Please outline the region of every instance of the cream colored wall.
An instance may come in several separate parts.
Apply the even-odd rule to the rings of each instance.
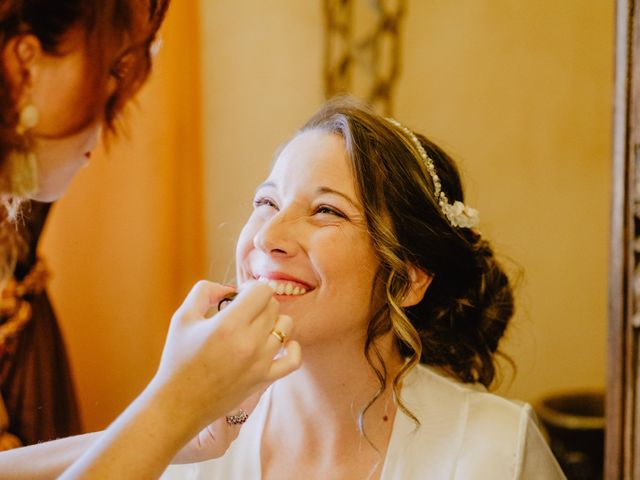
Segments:
[[[236,238],[250,210],[253,190],[267,174],[274,150],[291,135],[322,102],[321,58],[322,21],[319,2],[302,2],[295,0],[213,2],[201,0],[203,83],[203,119],[205,160],[206,226],[209,264],[208,271],[212,278],[230,281],[234,278],[233,254]]]
[[[398,90],[398,115],[448,148],[463,164],[472,201],[482,212],[482,231],[495,241],[497,249],[520,264],[525,273],[519,295],[518,312],[505,347],[518,366],[517,378],[507,394],[533,401],[546,392],[567,388],[602,387],[605,381],[607,264],[612,102],[614,5],[608,2],[576,0],[514,2],[478,1],[451,2],[443,1],[413,2],[406,27],[404,76]]]
[[[518,365],[517,379],[501,388],[506,394],[533,401],[548,391],[576,387],[602,387],[605,375],[607,242],[610,175],[609,171],[613,48],[613,4],[592,0],[534,1],[412,0],[409,5],[404,37],[404,72],[397,91],[396,116],[436,140],[458,158],[466,175],[470,202],[481,210],[483,232],[493,240],[498,251],[521,265],[525,275],[518,294],[518,312],[504,347]],[[211,278],[233,279],[233,243],[249,209],[253,189],[267,173],[274,149],[299,127],[321,102],[322,17],[321,2],[291,0],[216,2],[201,0],[204,135],[208,268]]]

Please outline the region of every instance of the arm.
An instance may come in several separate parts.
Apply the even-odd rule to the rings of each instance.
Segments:
[[[158,372],[147,388],[104,433],[90,449],[62,475],[62,479],[89,478],[93,479],[110,478],[153,478],[158,477],[182,447],[204,427],[231,410],[243,400],[269,383],[287,374],[300,365],[300,351],[297,342],[289,342],[287,354],[274,359],[282,345],[271,332],[275,327],[284,332],[291,332],[292,325],[290,317],[278,316],[277,302],[272,299],[273,291],[265,285],[254,284],[243,290],[229,307],[212,318],[205,318],[205,313],[222,298],[221,287],[207,282],[199,282],[173,318]]]
[[[60,477],[65,479],[76,478],[111,478],[115,479],[128,478],[134,479],[157,478],[182,446],[199,431],[193,422],[185,415],[179,413],[180,406],[167,388],[165,392],[150,385],[106,431],[100,442],[94,442],[91,448],[67,471]],[[222,412],[212,409],[220,417]]]
[[[7,480],[40,480],[56,478],[85,452],[98,439],[102,432],[95,432],[37,444],[25,447],[0,452],[0,477]]]

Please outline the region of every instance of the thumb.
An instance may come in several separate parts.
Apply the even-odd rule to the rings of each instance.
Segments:
[[[203,317],[210,308],[215,305],[226,295],[234,291],[232,287],[225,286],[209,281],[201,280],[196,283],[187,296],[181,307],[182,311],[189,311],[195,314],[196,318]]]
[[[285,348],[285,354],[277,357],[272,363],[268,375],[269,380],[272,382],[291,373],[300,367],[302,359],[300,344],[296,341],[287,341]]]

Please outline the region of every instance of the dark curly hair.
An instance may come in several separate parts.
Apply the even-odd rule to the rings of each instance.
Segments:
[[[90,61],[102,82],[97,86],[95,96],[105,96],[97,105],[96,117],[102,116],[107,129],[114,130],[117,116],[127,102],[145,82],[151,69],[152,62],[150,48],[161,25],[169,5],[169,0],[62,0],[53,2],[49,0],[0,0],[0,51],[9,40],[18,35],[31,34],[38,38],[43,50],[52,55],[59,54],[60,45],[66,34],[73,29],[80,28],[84,33]],[[0,160],[4,160],[3,150],[6,145],[15,147],[15,128],[18,116],[4,71],[0,70],[0,150]],[[114,92],[107,96],[105,87],[110,78],[114,78],[117,84]]]
[[[95,88],[95,111],[85,112],[88,119],[101,119],[108,132],[115,133],[118,115],[147,79],[152,63],[150,48],[168,8],[169,0],[0,0],[0,52],[4,49],[10,40],[20,35],[34,35],[39,41],[44,52],[53,55],[61,54],[60,47],[66,35],[76,28],[83,32],[89,60],[100,81]],[[0,285],[12,271],[17,257],[24,252],[24,243],[17,232],[15,221],[18,216],[22,199],[11,193],[12,169],[7,167],[9,156],[14,152],[28,152],[32,140],[28,134],[18,136],[16,132],[19,116],[15,103],[17,95],[11,88],[5,69],[0,64]],[[115,89],[107,95],[107,82],[115,80]]]
[[[403,405],[399,394],[402,379],[419,362],[444,369],[462,382],[478,382],[489,387],[496,375],[495,358],[499,343],[514,312],[513,291],[508,275],[495,258],[490,244],[474,229],[453,227],[443,214],[435,198],[433,181],[411,137],[401,129],[352,98],[339,97],[330,101],[308,121],[303,130],[319,129],[340,135],[344,140],[359,197],[365,211],[368,229],[379,256],[380,266],[376,276],[376,286],[385,293],[383,302],[372,303],[373,314],[369,322],[363,353],[380,381],[380,390],[365,408],[363,414],[385,390],[387,382],[386,368],[375,341],[390,331],[394,333],[399,350],[407,361],[393,381],[393,388],[402,410],[417,421]],[[465,201],[459,173],[452,159],[441,149],[422,135],[415,134],[435,165],[442,187],[450,202]],[[421,301],[413,306],[404,308],[401,304],[411,289],[410,266],[431,274],[432,281]]]

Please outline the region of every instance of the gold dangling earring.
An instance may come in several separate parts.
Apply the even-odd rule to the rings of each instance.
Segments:
[[[39,113],[37,107],[31,103],[29,103],[20,110],[18,125],[16,127],[16,132],[19,135],[23,135],[29,130],[35,127],[38,123],[39,117]]]
[[[27,197],[34,193],[37,189],[38,184],[37,179],[37,164],[35,152],[29,151],[14,150],[8,154],[6,161],[7,177],[9,184],[9,192],[13,195],[20,197]],[[30,102],[20,110],[18,123],[15,129],[18,135],[24,136],[27,131],[33,128],[38,124],[39,114],[37,107]]]

